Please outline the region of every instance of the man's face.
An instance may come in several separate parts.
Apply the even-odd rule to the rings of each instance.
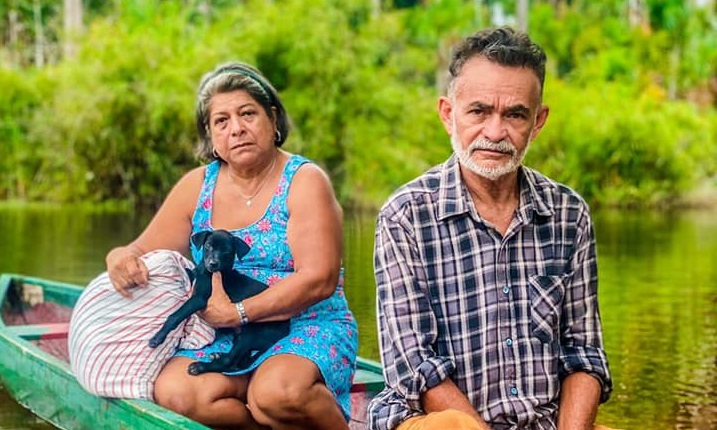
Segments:
[[[473,172],[490,180],[494,181],[517,170],[526,152],[529,142],[536,137],[546,120],[549,108],[541,105],[540,83],[534,72],[526,68],[501,66],[481,57],[475,57],[466,62],[454,83],[452,97],[442,97],[439,102],[439,112],[447,132],[451,135],[452,146],[464,166]]]

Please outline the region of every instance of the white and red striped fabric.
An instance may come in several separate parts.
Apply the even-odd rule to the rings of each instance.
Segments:
[[[131,289],[132,298],[122,297],[113,287],[106,272],[91,281],[81,295],[74,308],[70,323],[68,339],[71,369],[82,386],[89,392],[102,397],[153,399],[153,386],[157,375],[178,347],[192,349],[200,348],[214,340],[215,330],[194,314],[168,335],[166,341],[156,348],[149,348],[148,341],[159,329],[169,315],[188,299],[191,293],[191,284],[184,268],[193,268],[193,263],[177,252],[161,250],[146,254],[142,258],[149,271],[149,286]]]

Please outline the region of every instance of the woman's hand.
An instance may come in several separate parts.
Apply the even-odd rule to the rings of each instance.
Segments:
[[[231,301],[224,289],[220,272],[215,272],[212,276],[212,293],[208,301],[206,309],[199,312],[200,317],[206,321],[210,325],[216,328],[229,327],[234,327],[238,326],[240,322],[236,307]]]
[[[147,285],[149,276],[147,267],[139,257],[141,254],[134,250],[130,246],[114,248],[107,256],[106,260],[108,275],[116,291],[123,296],[127,298],[131,298],[130,288],[134,287]]]

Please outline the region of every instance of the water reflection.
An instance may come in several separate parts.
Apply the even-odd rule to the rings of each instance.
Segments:
[[[371,214],[353,214],[347,216],[345,220],[344,257],[346,294],[350,307],[358,322],[360,339],[359,348],[359,356],[379,360],[379,355],[375,311],[375,282],[373,274],[373,249],[375,220]]]
[[[612,400],[601,409],[600,416],[607,421],[623,428],[678,429],[717,429],[717,313],[714,299],[717,295],[715,264],[717,260],[717,223],[713,213],[698,212],[686,213],[626,213],[608,212],[595,215],[595,227],[598,238],[598,255],[600,267],[600,296],[606,346],[616,386]]]
[[[104,269],[104,254],[114,246],[125,243],[137,235],[148,219],[148,215],[139,215],[116,212],[81,210],[51,206],[36,206],[19,209],[0,206],[0,230],[2,237],[0,245],[0,271],[17,273],[41,277],[47,277],[67,282],[85,283],[92,277]]]
[[[641,213],[597,212],[595,217],[600,273],[600,299],[606,346],[615,382],[615,391],[611,400],[600,408],[598,422],[624,429],[717,429],[717,216],[708,212],[645,212]],[[107,213],[47,207],[17,209],[0,207],[0,272],[15,272],[83,284],[104,269],[103,255],[113,246],[124,243],[136,236],[148,220],[148,214]],[[378,349],[375,325],[375,288],[372,265],[374,215],[347,214],[345,221],[345,241],[346,295],[359,323],[361,356],[378,359]],[[0,429],[34,430],[42,427],[31,414],[8,402],[0,389]]]

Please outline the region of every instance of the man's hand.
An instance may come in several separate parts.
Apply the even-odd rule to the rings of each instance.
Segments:
[[[451,379],[447,379],[423,393],[421,397],[422,407],[426,413],[442,411],[448,409],[455,409],[466,413],[475,419],[479,427],[483,430],[491,430],[488,425],[470,403],[464,393],[459,390],[459,389]]]

